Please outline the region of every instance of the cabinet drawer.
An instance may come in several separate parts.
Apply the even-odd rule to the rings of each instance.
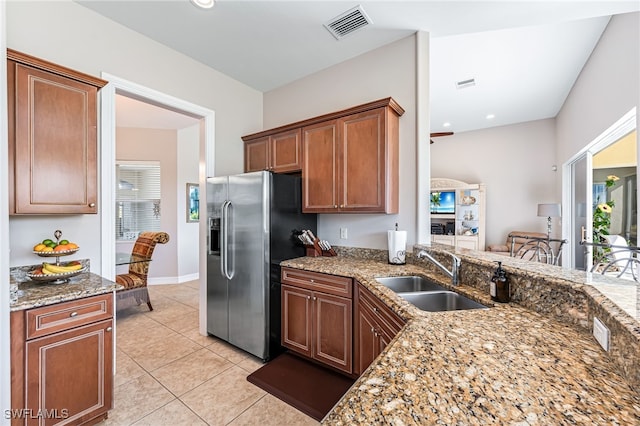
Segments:
[[[57,332],[66,330],[98,321],[113,318],[113,296],[110,292],[103,295],[95,296],[62,303],[31,309],[26,311],[26,338],[27,340]]]
[[[358,303],[362,304],[371,311],[379,325],[388,333],[390,337],[394,337],[402,328],[404,326],[405,322],[387,306],[363,286],[359,284],[358,289]]]
[[[344,297],[348,298],[352,298],[352,280],[351,278],[290,268],[282,268],[281,280],[283,284],[287,284],[311,290]]]

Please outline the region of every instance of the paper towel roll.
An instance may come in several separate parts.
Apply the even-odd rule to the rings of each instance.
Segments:
[[[407,231],[400,231],[388,230],[388,260],[390,264],[406,264],[406,251]]]

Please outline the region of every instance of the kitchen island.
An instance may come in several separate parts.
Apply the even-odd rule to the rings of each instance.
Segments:
[[[462,270],[462,284],[453,289],[485,305],[490,309],[441,312],[426,312],[419,310],[376,281],[374,277],[408,275],[420,275],[432,278],[450,287],[447,278],[432,271],[427,263],[412,259],[416,264],[390,265],[385,261],[340,255],[332,258],[300,258],[282,262],[283,266],[355,278],[408,323],[404,328],[354,384],[323,421],[324,424],[634,424],[640,424],[640,396],[620,370],[609,354],[603,351],[586,329],[569,321],[560,321],[556,315],[541,313],[515,303],[494,304],[488,296],[488,282],[476,286],[468,285],[469,280],[478,278],[471,269]],[[479,261],[491,265],[493,258],[484,258]],[[587,315],[571,313],[580,319]],[[576,306],[568,305],[565,309],[574,310]]]

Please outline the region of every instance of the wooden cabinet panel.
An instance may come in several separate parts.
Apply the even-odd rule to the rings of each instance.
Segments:
[[[327,294],[331,294],[348,298],[352,298],[352,279],[347,277],[320,273],[284,267],[281,270],[282,283],[304,288],[314,291],[319,291]]]
[[[269,166],[269,137],[268,137],[249,142],[246,142],[244,148],[245,154],[245,172],[251,172],[255,171],[268,170]]]
[[[352,279],[348,278],[289,268],[282,268],[282,308],[281,341],[282,345],[296,352],[351,375],[353,368],[353,334],[352,299]],[[335,294],[331,294],[317,289],[329,290]]]
[[[305,127],[302,134],[303,144],[303,163],[302,167],[303,197],[303,211],[320,213],[338,211],[338,148],[337,123],[336,120]]]
[[[8,49],[8,92],[10,163],[10,214],[62,214],[97,213],[97,91],[105,82]]]
[[[113,314],[113,296],[109,294],[98,296],[31,309],[26,311],[27,333],[26,338],[30,339],[69,329],[75,327],[106,319],[112,318]]]
[[[339,124],[341,132],[341,146],[340,159],[341,177],[339,192],[342,196],[340,207],[341,211],[354,210],[359,212],[384,210],[386,186],[385,177],[386,153],[384,117],[384,109],[379,109],[358,114],[339,120]]]
[[[357,282],[356,289],[356,305],[355,319],[356,323],[355,336],[355,361],[354,372],[361,375],[371,363],[386,347],[402,328],[405,322],[369,291]]]
[[[302,167],[302,154],[301,131],[302,130],[298,129],[293,131],[278,134],[271,136],[270,145],[271,150],[270,155],[270,164],[272,172],[280,173],[300,171]]]
[[[105,414],[112,405],[112,320],[103,321],[26,342],[26,407],[33,413],[43,412],[54,413],[54,418],[44,419],[39,423],[37,418],[28,419],[27,424],[37,424],[52,425],[63,422],[67,424],[79,424],[92,419],[101,413]]]
[[[282,345],[299,353],[311,357],[312,355],[312,342],[311,338],[312,334],[312,292],[310,291],[286,285],[282,285],[281,289],[282,299],[282,322],[281,327],[282,341]]]
[[[301,129],[296,129],[280,133],[255,139],[245,139],[245,172],[249,172],[267,170],[277,173],[283,173],[300,171],[302,167],[302,154]]]
[[[315,292],[313,296],[315,313],[314,320],[315,341],[313,357],[318,360],[349,373],[352,371],[352,300],[344,298]]]

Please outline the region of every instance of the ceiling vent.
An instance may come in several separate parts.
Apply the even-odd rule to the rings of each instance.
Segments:
[[[370,19],[364,11],[360,5],[347,11],[324,24],[325,28],[338,40],[339,40],[350,34],[354,33],[355,31],[359,30],[372,23]]]
[[[475,86],[475,79],[473,78],[469,79],[456,82],[455,84],[457,89],[462,89],[470,87]]]

